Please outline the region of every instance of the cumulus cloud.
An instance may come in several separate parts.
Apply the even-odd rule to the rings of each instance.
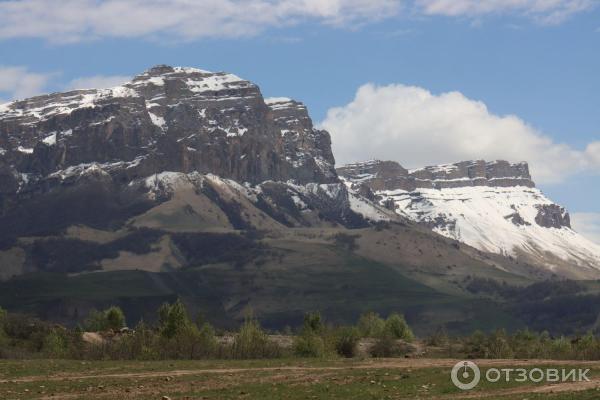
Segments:
[[[594,0],[416,0],[416,5],[422,13],[430,15],[437,15],[465,17],[478,17],[491,14],[517,14],[530,17],[540,22],[550,24],[560,23],[572,15],[578,13],[591,9],[596,5]]]
[[[10,0],[0,2],[0,38],[30,37],[41,38],[57,42],[68,42],[101,37],[137,37],[157,35],[165,35],[184,40],[211,37],[237,37],[257,34],[267,28],[292,24],[309,19],[332,25],[354,25],[398,14],[401,0],[203,0],[199,1],[185,0],[67,0],[51,3],[46,0]]]
[[[96,88],[108,88],[118,86],[122,84],[131,80],[131,77],[119,75],[111,76],[97,75],[97,76],[78,78],[71,81],[66,87],[67,90],[85,89]]]
[[[600,244],[600,213],[573,213],[571,216],[572,228],[581,234],[588,239]]]
[[[367,84],[359,88],[353,101],[344,106],[330,109],[321,125],[331,133],[334,151],[338,164],[373,158],[397,161],[409,168],[474,159],[505,159],[511,161],[529,161],[534,179],[539,183],[559,183],[569,175],[586,170],[600,167],[600,142],[590,143],[585,150],[577,150],[564,143],[557,143],[515,115],[500,116],[491,113],[483,102],[470,99],[457,91],[436,95],[423,88],[400,85],[376,86],[372,84]]]
[[[3,98],[6,97],[13,99],[25,98],[42,93],[52,74],[45,74],[30,72],[26,67],[18,66],[0,66],[0,92]]]

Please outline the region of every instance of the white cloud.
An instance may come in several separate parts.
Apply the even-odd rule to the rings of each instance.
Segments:
[[[112,76],[97,75],[97,76],[78,78],[71,81],[66,87],[67,90],[85,89],[96,88],[108,88],[118,86],[122,84],[131,80],[131,77],[118,75]]]
[[[45,39],[56,42],[67,42],[104,37],[137,37],[163,35],[182,40],[211,37],[237,37],[257,34],[270,27],[284,26],[308,19],[331,25],[354,25],[395,15],[400,10],[401,0],[203,0],[199,1],[185,0],[66,0],[58,2],[49,2],[45,0],[13,0],[0,2],[0,38],[32,37]]]
[[[501,116],[491,113],[484,103],[470,99],[458,92],[452,92],[435,95],[422,88],[400,85],[378,86],[367,84],[359,88],[353,101],[344,106],[330,109],[321,126],[331,132],[334,152],[338,164],[374,158],[398,161],[404,166],[409,168],[474,159],[506,159],[510,161],[529,161],[534,179],[539,183],[558,183],[571,174],[594,168],[600,169],[600,142],[590,143],[586,150],[577,150],[566,144],[556,142],[514,115]]]
[[[572,228],[581,234],[588,239],[600,244],[600,213],[573,213],[571,216]]]
[[[493,14],[515,14],[529,17],[541,23],[552,24],[560,23],[572,15],[578,13],[591,9],[597,4],[594,0],[416,0],[416,4],[420,12],[429,15],[440,15],[458,17],[478,17]]]
[[[0,66],[0,104],[14,100],[22,99],[42,94],[47,93],[52,78],[58,76],[58,73],[37,73],[31,72],[24,66]],[[98,76],[75,78],[60,88],[63,90],[87,89],[92,88],[107,88],[117,86],[131,80],[131,77],[118,75],[112,76],[96,75]]]
[[[216,37],[244,37],[258,34],[269,28],[287,26],[307,21],[337,26],[354,27],[373,21],[400,15],[403,9],[413,9],[416,15],[438,15],[477,18],[490,14],[502,14],[521,15],[544,23],[558,23],[572,15],[592,8],[595,0],[65,0],[51,2],[47,0],[2,0],[0,4],[0,39],[17,38],[41,38],[53,42],[64,43],[108,37],[147,38],[160,38],[164,40],[189,40]]]
[[[18,66],[0,66],[0,93],[5,97],[16,99],[26,98],[34,95],[42,93],[52,74],[31,73],[26,67]]]

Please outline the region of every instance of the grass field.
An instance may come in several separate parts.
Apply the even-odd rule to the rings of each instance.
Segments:
[[[202,361],[122,362],[94,362],[47,360],[0,361],[0,399],[162,399],[164,395],[172,399],[395,399],[465,399],[470,398],[535,400],[540,399],[563,400],[590,400],[600,398],[600,362],[486,360],[477,362],[484,372],[487,368],[515,368],[519,367],[566,368],[581,367],[590,369],[590,382],[553,384],[543,383],[482,383],[472,391],[464,392],[454,387],[450,379],[450,370],[457,360],[419,359],[393,359],[337,360]]]

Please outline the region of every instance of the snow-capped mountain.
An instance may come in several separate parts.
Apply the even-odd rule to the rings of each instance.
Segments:
[[[210,72],[193,68],[157,66],[137,76],[130,82],[116,88],[79,90],[42,96],[0,105],[0,169],[5,179],[3,186],[20,187],[22,192],[27,184],[51,174],[62,175],[70,167],[84,168],[93,163],[114,169],[114,162],[124,162],[125,180],[159,170],[207,172],[241,181],[260,182],[268,179],[331,183],[337,180],[328,132],[314,129],[304,104],[287,99],[264,100],[257,85],[231,74]]]
[[[505,161],[470,161],[411,170],[404,169],[398,163],[389,161],[370,161],[343,166],[337,172],[345,179],[348,186],[354,190],[370,190],[377,201],[401,215],[430,227],[433,231],[487,252],[497,253],[542,266],[558,274],[579,278],[600,277],[600,247],[583,237],[572,229],[568,212],[545,197],[532,180],[526,163],[512,164]]]
[[[160,65],[152,68],[120,86],[107,89],[88,89],[45,95],[0,105],[0,242],[35,232],[52,232],[79,223],[97,224],[134,215],[177,194],[168,187],[188,187],[181,182],[194,182],[197,193],[211,191],[211,176],[218,177],[221,189],[227,187],[242,194],[252,205],[248,215],[258,214],[257,208],[285,226],[307,226],[325,220],[356,226],[366,223],[363,216],[377,215],[377,206],[350,194],[335,172],[329,133],[315,128],[303,103],[287,98],[264,99],[258,86],[233,74],[182,67]],[[240,221],[253,219],[245,215],[233,225],[246,226]],[[237,199],[229,211],[242,208]],[[224,203],[208,193],[211,202]]]

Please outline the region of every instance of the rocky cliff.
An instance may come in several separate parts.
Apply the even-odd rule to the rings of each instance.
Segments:
[[[232,74],[211,72],[190,68],[175,68],[167,66],[157,66],[136,77],[129,83],[110,89],[93,89],[51,94],[2,105],[0,109],[0,192],[6,195],[17,192],[38,191],[75,171],[81,172],[93,166],[108,172],[119,180],[126,181],[163,171],[212,173],[241,182],[258,183],[267,180],[328,183],[337,182],[328,132],[314,129],[305,107],[301,103],[289,100],[282,102],[264,100],[257,86]]]
[[[409,171],[393,161],[367,161],[338,168],[338,172],[345,180],[351,191],[370,192],[373,200],[403,216],[420,223],[445,236],[461,241],[481,250],[519,258],[546,268],[556,273],[580,278],[595,276],[600,270],[600,247],[584,238],[571,229],[569,212],[545,197],[532,181],[527,163],[512,164],[506,161],[467,161],[454,164],[431,166]]]

